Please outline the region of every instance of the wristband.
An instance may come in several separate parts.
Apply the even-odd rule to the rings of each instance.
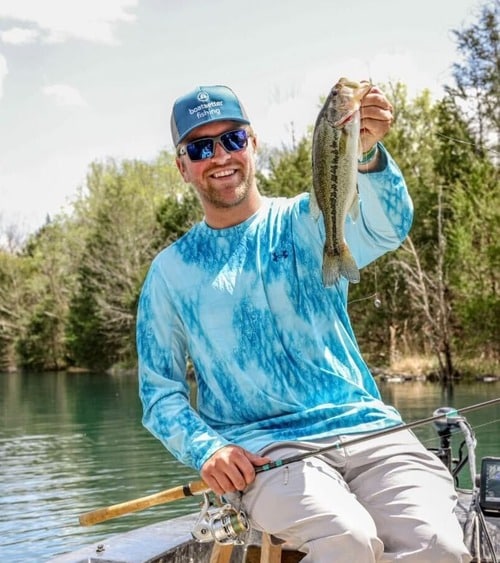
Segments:
[[[362,154],[361,158],[358,159],[358,164],[362,165],[366,165],[372,162],[376,157],[378,153],[378,144],[376,143],[372,148]]]

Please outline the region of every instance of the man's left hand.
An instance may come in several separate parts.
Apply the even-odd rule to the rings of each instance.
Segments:
[[[360,114],[361,118],[361,128],[360,132],[362,148],[363,152],[366,152],[385,136],[390,129],[393,121],[393,107],[381,90],[377,86],[373,86],[369,92],[364,97],[361,102]]]

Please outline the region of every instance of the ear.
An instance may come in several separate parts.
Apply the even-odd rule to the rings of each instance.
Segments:
[[[175,161],[178,169],[181,175],[186,183],[189,183],[188,176],[187,168],[185,163],[184,160],[180,157],[176,157]]]
[[[257,136],[254,133],[250,138],[253,147],[253,151],[256,152],[258,148],[259,144]]]

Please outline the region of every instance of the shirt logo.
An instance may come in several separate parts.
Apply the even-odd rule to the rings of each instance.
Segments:
[[[282,259],[285,259],[289,257],[289,254],[287,250],[283,250],[282,252],[274,252],[272,253],[272,257],[273,261],[277,262]]]

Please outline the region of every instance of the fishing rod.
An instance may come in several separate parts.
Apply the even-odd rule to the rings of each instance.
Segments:
[[[464,413],[491,406],[500,402],[500,396],[498,398],[457,409],[452,409],[430,417],[356,437],[342,442],[338,440],[329,445],[271,462],[264,465],[255,467],[255,473],[258,474],[315,456],[320,455],[330,450],[352,446],[369,440],[401,431],[407,430],[433,422],[440,421],[444,419],[452,419]],[[203,481],[199,480],[182,485],[150,495],[102,508],[82,514],[79,518],[79,523],[84,526],[88,526],[143,509],[211,491],[210,487]]]
[[[307,458],[320,455],[333,449],[338,449],[358,444],[371,439],[386,436],[404,430],[408,430],[428,423],[435,422],[443,418],[450,419],[467,412],[492,405],[500,402],[500,397],[495,399],[458,409],[452,409],[449,411],[398,426],[395,426],[369,434],[364,434],[356,438],[350,439],[343,442],[338,440],[326,446],[274,461],[264,465],[255,467],[256,474],[296,462],[301,461]]]

